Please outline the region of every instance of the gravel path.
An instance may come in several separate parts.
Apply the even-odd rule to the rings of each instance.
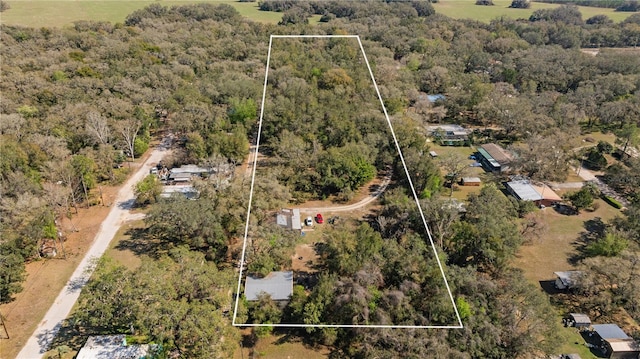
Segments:
[[[612,189],[595,175],[590,171],[584,167],[580,167],[578,175],[587,182],[591,182],[595,183],[598,188],[602,193],[615,199],[625,206],[629,206],[629,202]]]
[[[43,354],[50,349],[50,345],[61,327],[63,320],[68,316],[79,297],[81,291],[95,268],[96,260],[102,256],[119,229],[125,222],[140,218],[140,214],[131,214],[129,210],[134,202],[133,186],[148,174],[152,164],[160,161],[169,151],[171,139],[167,138],[152,152],[148,158],[135,174],[125,183],[118,193],[115,204],[102,224],[95,238],[93,243],[65,286],[61,291],[30,338],[17,356],[18,359],[31,359],[42,358]]]

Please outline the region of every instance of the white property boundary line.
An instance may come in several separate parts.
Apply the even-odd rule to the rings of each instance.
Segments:
[[[435,325],[418,326],[402,325],[352,325],[318,324],[314,325],[290,323],[270,324],[248,323],[236,323],[237,314],[244,266],[249,225],[254,186],[257,161],[254,160],[251,179],[249,199],[241,259],[232,325],[243,327],[280,327],[349,328],[357,328],[422,329],[462,329],[463,325],[442,265],[433,240],[432,235],[419,202],[418,198],[395,133],[365,52],[359,35],[270,35],[261,107],[255,151],[259,154],[259,149],[263,119],[272,43],[274,38],[356,38],[359,45],[381,105],[406,175],[423,223],[425,227],[436,260],[457,318],[458,325],[439,326]]]

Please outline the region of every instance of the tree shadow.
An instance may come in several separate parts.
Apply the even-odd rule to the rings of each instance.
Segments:
[[[138,256],[147,255],[153,258],[158,258],[169,251],[173,247],[172,243],[155,238],[150,234],[147,228],[138,228],[134,227],[127,230],[125,233],[128,237],[121,239],[115,249],[120,250],[129,250]]]
[[[553,206],[553,208],[557,213],[570,216],[579,214],[573,207],[565,204],[557,204]]]
[[[604,236],[607,226],[605,222],[600,217],[596,217],[585,221],[583,223],[585,230],[581,232],[579,238],[574,242],[576,250],[576,252],[568,258],[568,262],[575,265],[588,256],[587,250],[587,246],[594,241]]]
[[[89,277],[83,276],[81,277],[72,279],[68,284],[66,290],[67,293],[69,294],[77,292],[80,292],[84,286],[88,281]]]
[[[607,358],[606,353],[602,345],[603,345],[598,335],[591,331],[582,331],[580,333],[590,350],[593,355],[599,358]]]
[[[561,293],[563,292],[556,288],[555,284],[555,280],[543,280],[539,281],[540,286],[547,294],[552,295],[553,295]]]
[[[129,200],[122,201],[117,203],[118,208],[126,210],[130,210],[130,209],[134,208],[135,203],[135,199],[127,199]]]
[[[51,348],[53,347],[54,340],[58,334],[61,328],[61,324],[56,324],[53,329],[45,330],[41,332],[36,335],[37,341],[40,348],[39,353],[43,354]]]

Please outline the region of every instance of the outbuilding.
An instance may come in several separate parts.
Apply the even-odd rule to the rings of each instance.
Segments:
[[[578,328],[587,328],[591,326],[591,321],[588,315],[579,313],[570,313],[567,319],[567,324],[568,326],[572,326]]]
[[[585,273],[581,271],[563,271],[561,272],[553,272],[557,277],[555,284],[555,288],[562,290],[566,289],[570,289],[576,286],[579,280]]]
[[[461,181],[462,185],[465,186],[480,186],[481,184],[482,183],[480,178],[478,177],[463,177]]]
[[[594,324],[592,327],[594,332],[599,338],[601,342],[601,349],[606,358],[625,359],[638,359],[640,355],[640,345],[630,337],[616,324]]]

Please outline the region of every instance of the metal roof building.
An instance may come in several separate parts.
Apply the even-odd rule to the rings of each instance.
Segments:
[[[510,193],[512,193],[518,200],[527,201],[539,201],[543,199],[542,195],[536,191],[536,189],[531,185],[529,181],[521,180],[508,182],[507,181],[506,185]]]
[[[604,353],[606,357],[620,359],[637,359],[640,355],[640,345],[631,338],[616,324],[596,324],[592,326],[594,331],[600,338],[602,342]]]
[[[569,289],[575,286],[580,277],[583,275],[583,271],[565,271],[561,272],[553,272],[557,277],[555,284],[556,288],[563,290],[564,289]]]
[[[272,300],[289,300],[289,299],[293,292],[293,271],[285,271],[283,272],[272,272],[264,278],[258,278],[247,276],[245,284],[245,295],[248,301],[256,301],[261,293],[269,294]]]
[[[288,229],[297,230],[302,230],[302,222],[301,218],[300,209],[283,209],[277,213],[276,218],[276,223],[280,226]]]
[[[593,324],[593,330],[603,339],[631,339],[618,325],[614,324]]]
[[[147,358],[150,353],[150,345],[146,344],[140,345],[127,345],[125,334],[120,334],[118,335],[112,335],[90,336],[83,347],[81,348],[76,357],[78,359],[134,359]]]

